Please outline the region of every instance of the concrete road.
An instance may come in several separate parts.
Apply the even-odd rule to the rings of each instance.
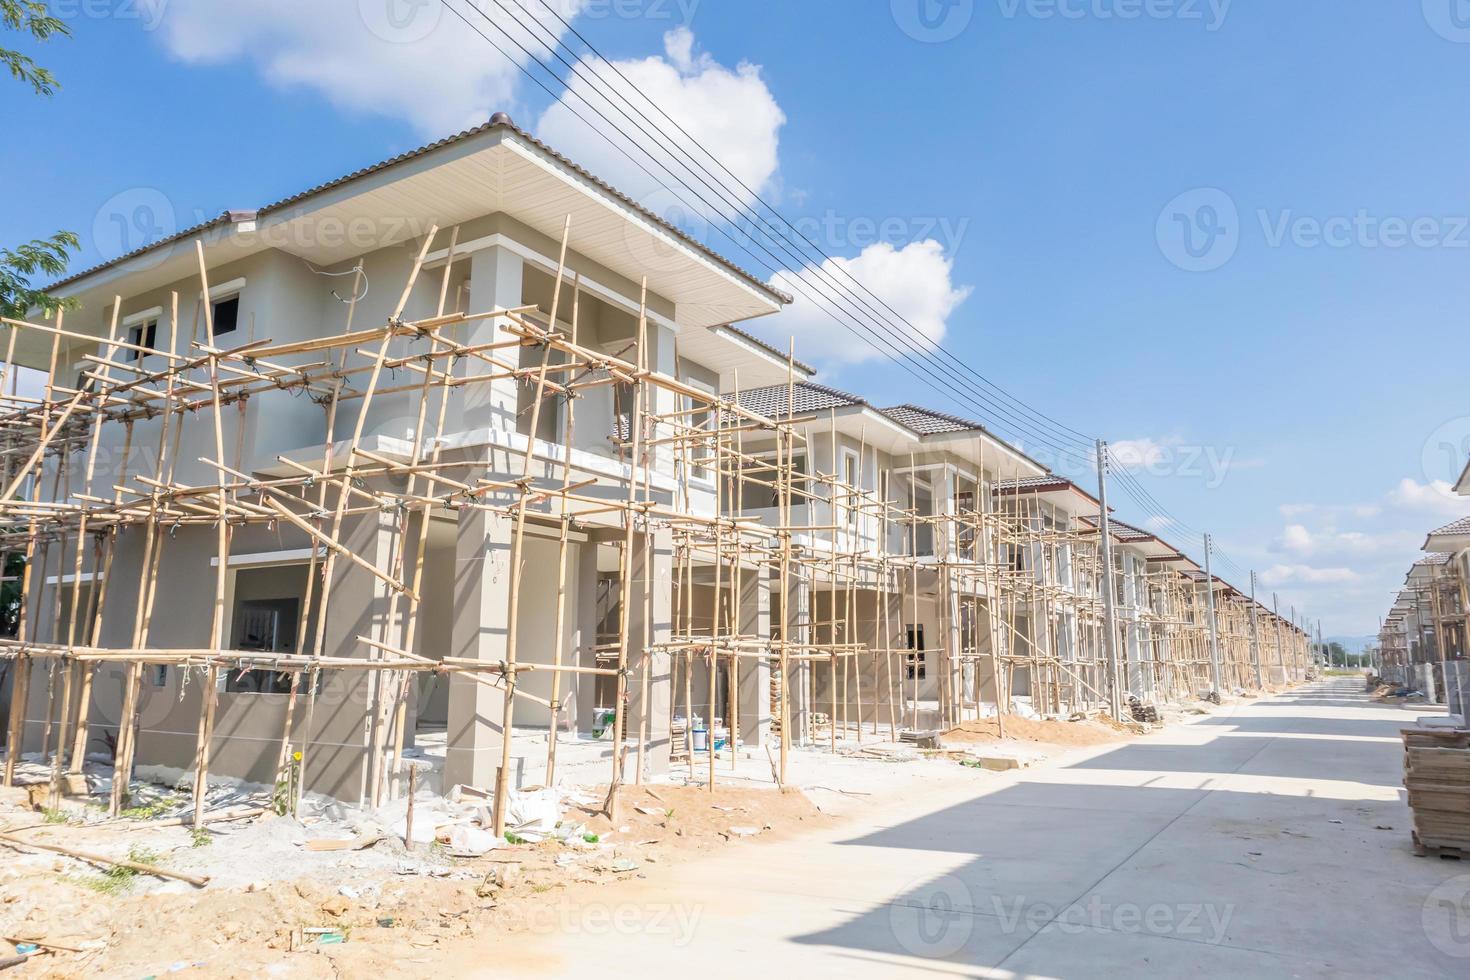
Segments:
[[[1470,977],[1470,863],[1412,856],[1409,843],[1410,815],[1402,799],[1399,730],[1421,712],[1370,703],[1354,677],[1239,706],[1132,742],[1069,756],[1066,764],[1005,774],[984,773],[923,798],[879,806],[833,831],[782,842],[734,845],[720,856],[679,866],[658,879],[604,894],[606,906],[563,905],[556,926],[494,940],[481,961],[488,975],[689,977],[960,976],[1009,977],[1265,976],[1270,977]]]

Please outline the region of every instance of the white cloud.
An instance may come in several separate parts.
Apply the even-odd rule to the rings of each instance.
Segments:
[[[222,64],[244,59],[253,62],[267,82],[286,89],[307,88],[319,92],[343,109],[404,119],[426,136],[442,136],[484,121],[496,109],[511,109],[521,74],[517,66],[435,0],[169,0],[158,31],[170,54],[190,64]],[[452,0],[472,23],[478,22],[489,36],[526,63],[527,58],[463,2]],[[527,4],[543,25],[560,37],[566,29],[538,4]],[[570,22],[586,0],[551,0],[558,12]],[[526,31],[512,26],[506,28],[533,52],[544,52]]]
[[[1120,440],[1108,444],[1108,454],[1117,465],[1127,469],[1148,469],[1167,465],[1172,457],[1170,451],[1172,447],[1178,445],[1181,440],[1173,437],[1160,441],[1147,437],[1138,439]]]
[[[1260,580],[1269,587],[1276,587],[1284,585],[1316,585],[1348,583],[1358,581],[1359,575],[1354,570],[1344,567],[1319,568],[1304,564],[1279,564],[1269,568],[1260,574]]]
[[[1422,484],[1407,476],[1388,494],[1388,501],[1403,509],[1444,516],[1458,517],[1470,514],[1470,499],[1457,495],[1448,481],[1436,480]]]
[[[1281,547],[1285,550],[1303,554],[1308,553],[1312,550],[1314,542],[1311,534],[1305,526],[1300,524],[1290,524],[1285,527],[1281,539]]]
[[[826,364],[851,364],[883,357],[884,348],[852,333],[843,325],[855,320],[868,324],[861,314],[843,314],[852,308],[851,303],[835,303],[826,298],[838,294],[837,283],[851,286],[849,275],[908,321],[921,337],[923,346],[932,347],[942,342],[947,330],[947,317],[971,294],[970,286],[958,287],[952,283],[953,263],[939,243],[931,239],[910,243],[898,250],[886,241],[870,245],[854,258],[825,259],[821,267],[807,266],[797,273],[782,270],[771,279],[772,285],[797,297],[782,315],[760,326],[765,334],[777,334],[783,347],[788,336],[795,337],[797,355]]]
[[[1312,512],[1317,505],[1311,504],[1282,504],[1278,509],[1281,515],[1288,518],[1295,517]]]
[[[761,67],[742,61],[733,69],[718,64],[708,53],[697,53],[694,35],[684,26],[664,34],[665,57],[613,62],[626,81],[612,71],[583,64],[583,73],[601,78],[600,88],[611,88],[627,99],[627,104],[615,97],[614,102],[651,132],[654,124],[669,136],[659,138],[666,145],[675,144],[689,156],[656,150],[659,159],[680,160],[711,172],[720,183],[731,184],[731,174],[756,194],[769,189],[779,167],[779,133],[787,118],[761,76]],[[636,149],[629,152],[651,173],[645,172],[577,116],[584,116],[622,147],[649,143],[631,122],[615,128],[596,117],[593,106],[617,121],[622,119],[584,78],[573,76],[569,90],[543,114],[534,130],[537,136],[654,211],[676,221],[667,211],[702,206],[695,194],[715,202],[728,214],[735,210],[731,197],[750,204],[754,194],[739,188],[723,199],[675,162],[667,165],[691,190],[681,193],[687,204],[661,187],[674,181]],[[667,115],[666,119],[629,87],[629,83]],[[646,122],[628,107],[629,102],[648,118]],[[679,133],[680,126],[692,139]]]

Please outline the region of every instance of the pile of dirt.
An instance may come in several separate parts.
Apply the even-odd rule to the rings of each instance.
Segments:
[[[1004,720],[1004,740],[1068,746],[1088,746],[1106,744],[1124,739],[1127,735],[1098,721],[1090,720],[1066,721],[1029,719],[1008,715]],[[987,718],[964,723],[944,733],[942,739],[944,743],[977,743],[1002,741],[997,718]]]
[[[100,826],[44,825],[21,835],[109,855],[143,844],[158,851],[147,862],[175,870],[197,864],[202,856],[249,866],[261,877],[247,886],[194,888],[145,876],[109,876],[105,869],[56,855],[0,847],[0,937],[57,945],[56,952],[31,959],[26,976],[159,975],[254,977],[289,966],[292,976],[428,974],[477,934],[536,930],[568,900],[586,899],[635,879],[663,875],[672,864],[725,847],[754,847],[831,821],[800,791],[760,787],[624,786],[613,821],[592,806],[564,808],[562,820],[586,825],[586,837],[568,843],[552,840],[498,847],[478,858],[453,858],[431,844],[405,849],[398,839],[385,839],[361,852],[304,853],[291,838],[304,835],[248,832],[294,825],[294,821],[265,820],[195,849],[183,828],[146,829],[146,822],[130,821]],[[0,826],[31,825],[35,816],[21,799],[0,800]],[[273,878],[268,875],[288,866],[293,872]],[[602,800],[605,787],[587,793]]]

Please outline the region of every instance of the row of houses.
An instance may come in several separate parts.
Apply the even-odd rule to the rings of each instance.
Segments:
[[[26,753],[48,761],[59,792],[100,756],[116,766],[115,809],[139,764],[224,776],[271,784],[287,769],[304,789],[371,803],[399,794],[409,767],[431,767],[448,787],[554,780],[558,754],[592,743],[611,764],[613,786],[687,762],[737,761],[739,747],[780,746],[779,779],[794,748],[887,738],[995,715],[1141,714],[1162,701],[1288,684],[1305,676],[1310,653],[1304,632],[1154,533],[1113,520],[1097,497],[974,422],[916,404],[882,406],[817,382],[813,367],[759,339],[746,322],[778,314],[791,298],[710,250],[499,115],[485,125],[254,210],[231,212],[54,285],[71,306],[56,320],[8,320],[0,516],[15,600],[13,637],[0,640],[8,781]],[[10,364],[45,372],[42,391],[19,391]]]
[[[1384,681],[1423,692],[1430,700],[1450,705],[1450,711],[1463,717],[1466,707],[1464,689],[1470,685],[1470,673],[1467,669],[1467,611],[1470,607],[1470,517],[1464,517],[1429,532],[1423,545],[1424,556],[1412,563],[1388,613],[1382,620],[1378,638],[1380,674]],[[1470,462],[1451,489],[1458,495],[1470,497]]]

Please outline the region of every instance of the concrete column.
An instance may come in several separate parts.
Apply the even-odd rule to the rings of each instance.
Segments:
[[[506,659],[506,633],[509,592],[509,556],[512,528],[511,520],[476,509],[461,510],[456,538],[452,646],[452,655],[495,663]],[[489,789],[494,784],[499,758],[504,691],[476,679],[492,677],[457,673],[450,676],[447,745],[444,785],[467,784]]]
[[[575,627],[573,646],[576,655],[570,661],[584,667],[595,667],[598,620],[598,544],[592,540],[578,546],[576,566],[568,571],[578,577],[578,603],[574,609],[569,610],[569,620]],[[576,732],[590,733],[593,724],[596,704],[597,677],[593,675],[568,675],[568,680],[575,684],[575,697],[568,697],[566,716]]]
[[[793,566],[788,577],[787,593],[783,598],[783,636],[791,642],[800,644],[810,642],[812,611],[812,592],[809,580]],[[810,685],[811,661],[790,661],[791,676],[783,679],[789,704],[790,723],[792,744],[806,744],[805,736],[809,723],[811,707],[808,697]]]
[[[938,574],[943,576],[938,605],[940,609],[941,641],[944,645],[945,655],[943,663],[948,679],[940,689],[949,702],[946,706],[950,719],[959,722],[960,706],[966,695],[959,658],[962,646],[961,618],[957,574],[948,569],[941,569]]]
[[[645,711],[643,670],[648,672],[647,730],[648,743],[644,755],[645,775],[658,775],[668,771],[670,750],[670,716],[672,691],[671,656],[666,649],[652,649],[645,660],[645,640],[655,646],[669,642],[672,623],[673,544],[671,531],[659,527],[650,534],[636,534],[630,571],[633,577],[632,608],[628,610],[629,662],[634,671],[629,680],[629,709],[627,731],[630,737],[637,737]]]
[[[763,745],[771,732],[771,666],[769,660],[762,658],[740,658],[738,670],[740,681],[738,696],[741,738],[747,745]],[[756,571],[743,573],[742,584],[740,633],[766,639],[770,637],[770,600],[771,580]]]
[[[523,261],[520,256],[497,246],[475,251],[470,258],[471,266],[470,311],[477,312],[521,306],[523,294]],[[518,386],[511,378],[464,386],[459,418],[464,429],[489,427],[514,432],[517,425]],[[488,343],[514,339],[504,329],[508,322],[501,318],[474,321],[464,328],[463,341],[468,344]],[[486,374],[490,367],[482,360],[467,357],[456,369],[462,375]],[[497,356],[503,359],[514,355],[514,349],[498,351]]]

